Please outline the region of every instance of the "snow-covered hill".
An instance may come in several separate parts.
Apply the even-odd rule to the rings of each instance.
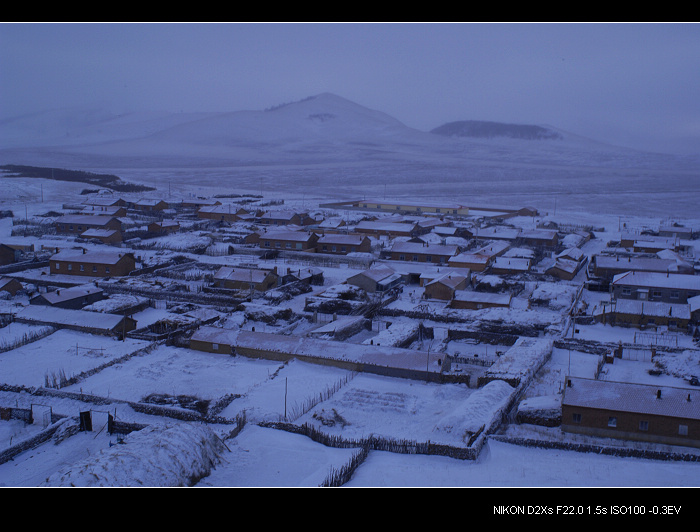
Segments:
[[[518,130],[550,132],[537,138],[516,138],[512,135],[484,136],[447,135],[413,129],[379,110],[372,110],[338,96],[326,93],[265,110],[246,110],[224,113],[135,113],[119,115],[102,111],[64,110],[6,119],[0,125],[0,163],[57,167],[114,174],[128,180],[150,185],[162,183],[166,172],[168,182],[196,183],[203,187],[227,187],[260,191],[264,188],[344,199],[367,195],[426,196],[425,183],[430,183],[430,196],[461,201],[473,205],[553,207],[579,209],[626,214],[642,205],[658,216],[696,210],[700,159],[642,152],[608,145],[548,126],[524,125]],[[638,194],[650,195],[654,202],[641,202]],[[501,124],[495,129],[512,131],[513,125]]]

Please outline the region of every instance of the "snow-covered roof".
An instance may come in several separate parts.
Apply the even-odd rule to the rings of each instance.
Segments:
[[[91,264],[117,264],[127,253],[112,251],[105,251],[101,250],[97,251],[87,250],[84,252],[81,250],[67,249],[58,252],[50,257],[50,260],[55,261],[78,261]]]
[[[71,310],[46,306],[27,306],[15,314],[15,319],[31,321],[35,322],[78,327],[90,329],[103,330],[112,330],[120,324],[124,316],[99,312],[94,312],[79,310]]]
[[[243,268],[236,268],[224,266],[219,269],[214,276],[215,279],[222,279],[234,281],[258,283],[263,282],[272,272],[268,270],[263,270]]]
[[[474,238],[491,238],[511,240],[517,238],[520,234],[520,229],[516,228],[509,228],[490,227],[486,228],[479,228],[471,232]]]
[[[525,258],[511,257],[496,257],[492,266],[496,269],[502,269],[527,271],[530,267],[530,259]]]
[[[104,215],[77,214],[75,215],[65,215],[56,219],[56,223],[65,223],[97,225],[105,225],[111,220],[116,218],[114,216]]]
[[[273,231],[265,232],[260,234],[260,238],[263,240],[273,240],[292,241],[296,241],[305,242],[311,239],[314,233],[308,233],[304,231],[287,231],[281,230],[279,231]]]
[[[426,360],[430,360],[429,366],[439,371],[438,359],[444,357],[444,353],[431,353],[424,351],[387,346],[368,345],[317,339],[288,335],[240,330],[235,340],[235,347],[283,353],[288,355],[307,356],[387,367],[422,371],[426,371]]]
[[[415,231],[416,225],[412,223],[396,223],[377,221],[360,221],[354,228],[357,230],[385,231],[394,233],[407,232]]]
[[[613,411],[630,412],[686,419],[700,419],[700,390],[649,385],[643,384],[616,382],[569,377],[566,379],[571,382],[571,386],[565,387],[561,405],[586,408],[605,409]]]
[[[469,279],[469,275],[459,273],[447,272],[434,279],[429,281],[428,285],[436,283],[437,284],[442,284],[451,288],[455,288],[465,281]]]
[[[596,267],[603,269],[626,269],[630,270],[664,272],[668,271],[673,272],[678,271],[678,260],[668,257],[624,257],[605,255],[595,255],[595,261]]]
[[[61,302],[83,297],[90,295],[99,294],[103,292],[103,290],[93,285],[84,285],[75,287],[60,289],[42,294],[37,297],[41,297],[51,304],[55,304]]]
[[[372,268],[359,273],[358,275],[366,277],[374,281],[378,282],[383,281],[393,276],[396,276],[397,274],[393,269],[386,267],[375,267],[377,268]]]
[[[227,329],[219,327],[206,326],[202,326],[195,331],[191,337],[191,340],[206,342],[219,343],[225,345],[234,345],[240,329]]]
[[[690,319],[690,304],[684,304],[667,303],[659,301],[644,301],[628,299],[617,299],[614,303],[601,307],[597,313],[614,312],[619,314],[638,315],[642,315],[654,317],[672,317],[682,319]]]
[[[119,233],[119,231],[115,229],[98,229],[92,228],[94,229],[89,229],[80,234],[83,237],[93,237],[97,238],[102,237],[108,237]]]
[[[452,256],[456,255],[459,249],[458,246],[452,245],[425,245],[421,243],[407,242],[397,242],[392,246],[391,251],[394,252],[417,253],[421,254],[442,255]]]
[[[696,290],[700,291],[700,276],[684,274],[675,274],[669,275],[664,273],[631,271],[614,276],[612,284],[617,285],[632,286],[652,288],[668,288],[677,289]]]
[[[321,236],[318,241],[319,244],[324,244],[328,243],[332,244],[353,245],[360,245],[367,237],[363,235],[353,235],[331,234],[326,234],[328,235]]]
[[[512,298],[511,294],[484,292],[479,292],[471,290],[457,290],[453,298],[460,301],[482,303],[488,303],[509,304]]]
[[[571,247],[566,249],[557,255],[556,254],[556,258],[571,259],[571,260],[580,261],[584,258],[585,255],[581,249],[576,247]]]

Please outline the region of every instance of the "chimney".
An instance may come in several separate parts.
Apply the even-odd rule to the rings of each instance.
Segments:
[[[661,390],[659,390],[661,389],[657,390],[657,394],[656,395],[657,399],[660,399],[661,397]]]

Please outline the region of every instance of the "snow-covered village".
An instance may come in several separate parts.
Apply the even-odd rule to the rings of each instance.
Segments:
[[[700,453],[698,320],[700,316],[700,277],[697,273],[700,242],[695,227],[668,222],[645,226],[615,217],[591,225],[544,214],[528,206],[498,210],[454,203],[368,200],[322,203],[302,209],[302,201],[258,194],[178,198],[86,188],[64,203],[34,205],[34,215],[7,211],[2,221],[1,482],[7,486],[89,486],[93,485],[296,486],[367,485],[478,485],[697,484]],[[531,477],[526,470],[556,452],[567,472],[550,468]],[[486,455],[496,462],[514,449],[518,460],[502,469],[479,472]],[[589,480],[569,473],[582,460],[604,469]],[[617,467],[633,469],[628,479]]]
[[[700,32],[695,24],[370,23],[0,23],[0,488],[476,488],[464,497],[473,520],[473,509],[494,518],[524,512],[528,495],[581,515],[631,514],[685,517],[693,508],[670,488],[700,488],[700,79]],[[574,488],[610,488],[589,503]],[[648,505],[632,488],[662,488]]]

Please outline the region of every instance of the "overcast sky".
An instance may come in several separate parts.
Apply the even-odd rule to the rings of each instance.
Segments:
[[[368,23],[176,24],[20,23],[0,25],[0,117],[73,106],[99,106],[120,112],[136,110],[209,111],[261,110],[328,91],[392,116],[408,126],[427,131],[446,122],[471,119],[552,126],[595,139],[643,149],[700,152],[700,24],[578,24]]]

